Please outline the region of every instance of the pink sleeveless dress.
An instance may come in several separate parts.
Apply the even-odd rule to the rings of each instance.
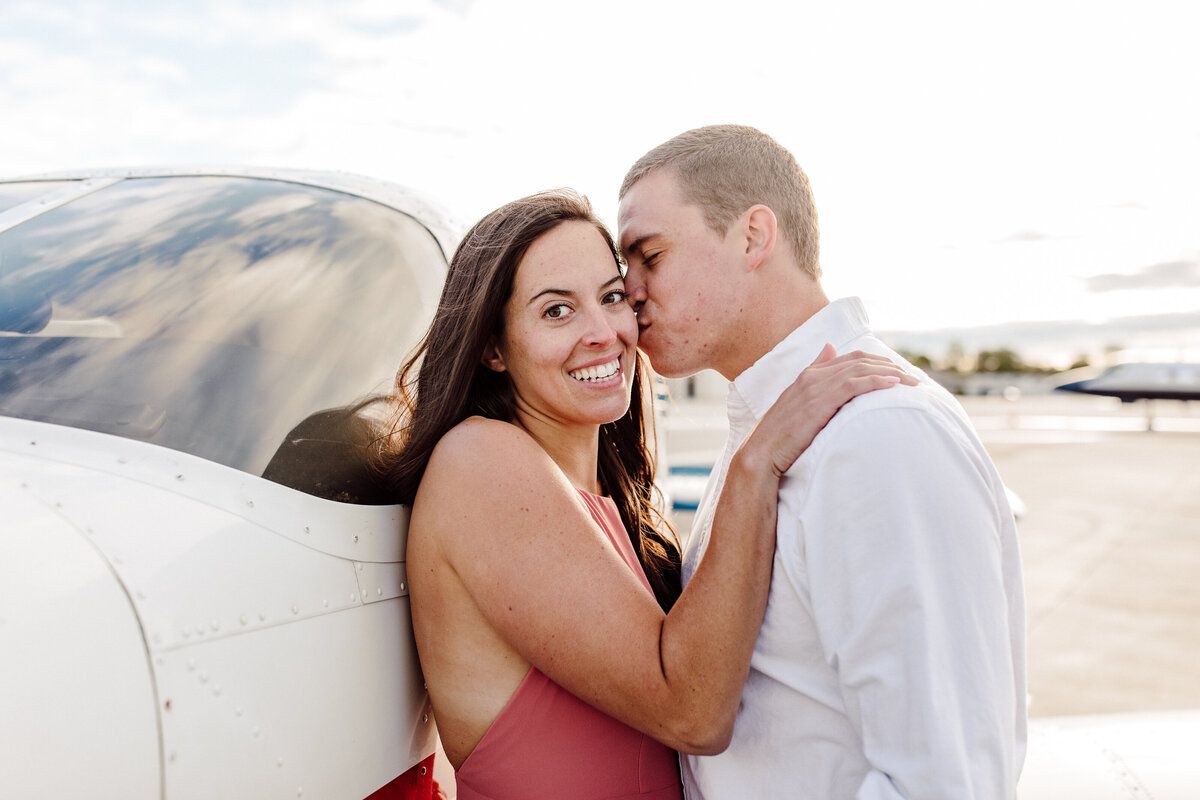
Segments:
[[[655,740],[589,706],[531,666],[520,686],[456,774],[457,800],[683,800],[676,753]],[[613,500],[579,491],[590,512],[622,558],[651,592]]]

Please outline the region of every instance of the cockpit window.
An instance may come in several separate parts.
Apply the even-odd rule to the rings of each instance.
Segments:
[[[0,233],[0,414],[68,425],[157,443],[340,501],[388,502],[363,485],[313,467],[313,460],[344,458],[357,470],[361,445],[371,433],[369,398],[389,391],[394,370],[425,329],[445,273],[445,259],[432,235],[411,217],[354,195],[275,181],[220,177],[131,178]]]
[[[74,181],[23,181],[19,182],[0,182],[0,214],[21,204],[62,187],[68,185]]]

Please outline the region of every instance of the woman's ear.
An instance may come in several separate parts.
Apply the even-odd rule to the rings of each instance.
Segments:
[[[481,357],[481,363],[487,368],[496,372],[502,372],[506,370],[503,358],[498,349],[495,336],[493,334],[489,339],[484,349],[484,353]]]

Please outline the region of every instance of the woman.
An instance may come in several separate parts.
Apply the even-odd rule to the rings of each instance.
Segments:
[[[407,557],[415,636],[445,751],[457,772],[458,798],[681,798],[675,750],[712,754],[726,746],[766,600],[774,545],[775,505],[779,478],[841,404],[859,393],[896,384],[904,373],[884,358],[860,356],[833,358],[831,349],[790,388],[738,451],[731,464],[705,559],[687,588],[680,594],[677,546],[658,529],[651,501],[653,463],[646,441],[644,369],[636,350],[637,320],[626,300],[614,242],[581,196],[561,191],[524,198],[491,213],[472,228],[455,254],[434,324],[396,382],[408,417],[388,472],[401,500],[412,504]],[[787,418],[810,420],[800,432],[781,422]]]

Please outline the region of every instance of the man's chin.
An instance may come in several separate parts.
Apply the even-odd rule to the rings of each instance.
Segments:
[[[654,373],[661,377],[670,379],[683,378],[696,374],[699,370],[686,368],[674,362],[659,350],[638,346],[642,353],[647,358]]]

